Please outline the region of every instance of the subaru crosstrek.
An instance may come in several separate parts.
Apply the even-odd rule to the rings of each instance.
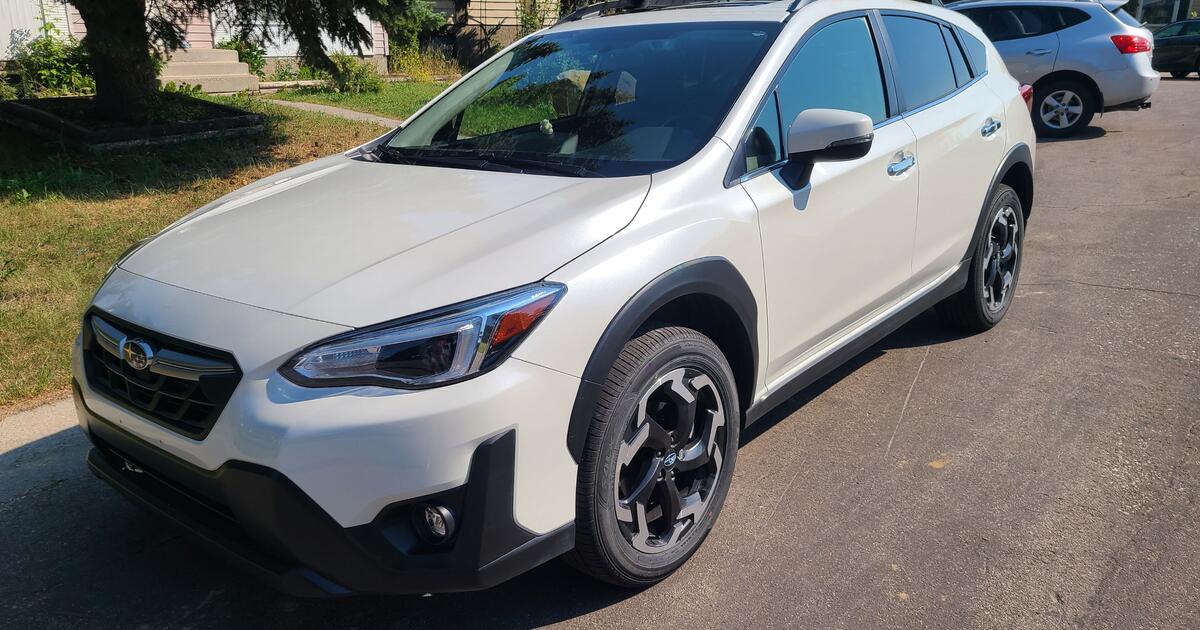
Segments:
[[[135,500],[225,550],[242,565],[292,594],[420,593],[485,588],[561,555],[589,574],[626,586],[648,585],[669,575],[695,552],[718,518],[734,473],[740,432],[814,380],[930,306],[960,328],[979,332],[998,324],[1012,304],[1033,197],[1034,136],[1024,95],[978,27],[958,13],[907,0],[796,1],[588,8],[507,48],[449,88],[401,127],[357,149],[285,171],[218,199],[136,246],[116,263],[84,315],[72,362],[80,423],[95,445],[87,459],[94,472]]]

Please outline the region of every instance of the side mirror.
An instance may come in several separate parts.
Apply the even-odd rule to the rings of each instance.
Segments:
[[[802,188],[808,184],[813,168],[817,162],[851,161],[868,155],[873,142],[873,121],[862,113],[831,109],[809,109],[799,113],[789,127],[786,140],[787,162],[781,172],[784,181],[794,188]]]

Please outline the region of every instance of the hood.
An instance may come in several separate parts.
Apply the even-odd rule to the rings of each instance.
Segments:
[[[120,264],[123,269],[167,284],[250,305],[353,327],[369,325],[537,281],[630,224],[649,188],[651,177],[609,178],[572,178],[392,164],[335,156],[275,175],[223,197],[172,225]]]

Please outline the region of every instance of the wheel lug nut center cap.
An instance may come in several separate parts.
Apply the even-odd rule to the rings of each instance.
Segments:
[[[670,452],[664,457],[663,462],[663,466],[666,468],[670,468],[674,466],[679,458],[675,452]]]

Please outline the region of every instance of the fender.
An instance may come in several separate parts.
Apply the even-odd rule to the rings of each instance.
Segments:
[[[969,262],[975,251],[979,241],[983,237],[987,215],[991,201],[1006,175],[1015,164],[1022,163],[1033,173],[1034,172],[1032,154],[1028,146],[1022,142],[1012,148],[999,168],[994,175],[986,196],[982,203],[974,233],[967,250],[961,258],[961,262]],[[1023,209],[1027,218],[1031,215],[1034,189],[1031,183],[1028,203],[1029,207]]]
[[[708,257],[684,263],[665,272],[640,289],[620,310],[601,336],[585,368],[569,422],[566,447],[577,464],[581,459],[595,406],[609,372],[627,341],[635,337],[639,330],[658,309],[676,299],[688,295],[707,295],[723,300],[737,314],[750,345],[752,364],[757,371],[758,352],[757,343],[757,303],[748,284],[732,263],[722,257]]]

